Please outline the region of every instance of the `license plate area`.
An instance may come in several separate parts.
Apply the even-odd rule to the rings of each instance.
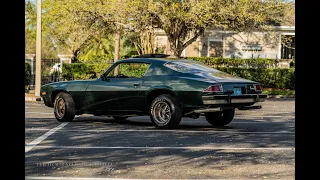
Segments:
[[[233,88],[234,94],[235,95],[241,95],[242,93],[241,88]]]

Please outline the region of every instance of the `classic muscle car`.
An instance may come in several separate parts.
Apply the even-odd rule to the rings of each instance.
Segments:
[[[264,101],[267,95],[262,94],[262,90],[259,83],[249,80],[233,76],[196,61],[184,59],[154,58],[129,58],[131,59],[120,60],[115,63],[103,74],[99,78],[92,80],[78,80],[58,82],[42,85],[40,94],[46,106],[53,108],[54,114],[57,120],[61,122],[72,121],[76,115],[89,114],[99,116],[103,115],[112,117],[117,120],[124,120],[131,116],[138,116],[149,115],[153,124],[159,128],[173,128],[179,125],[182,117],[186,117],[199,118],[199,116],[204,115],[207,121],[215,126],[223,126],[229,124],[233,119],[235,113],[235,109],[244,110],[260,109],[262,105],[254,105],[255,103]]]

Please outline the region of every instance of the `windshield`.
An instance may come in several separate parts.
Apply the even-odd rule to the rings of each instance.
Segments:
[[[185,73],[193,74],[206,77],[211,78],[219,79],[231,77],[230,78],[236,77],[218,70],[206,65],[199,62],[195,62],[189,61],[191,62],[169,62],[164,65],[165,66],[173,70],[178,72]]]

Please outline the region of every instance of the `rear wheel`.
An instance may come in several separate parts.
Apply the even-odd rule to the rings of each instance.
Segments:
[[[163,94],[155,98],[152,102],[150,108],[150,112],[149,112],[152,123],[158,128],[173,128],[179,125],[180,122],[182,117],[182,109],[180,104],[177,98],[171,95],[167,94]]]
[[[223,126],[229,124],[233,119],[235,111],[234,109],[230,110],[224,110],[220,112],[211,112],[205,113],[206,120],[211,124],[214,126]]]
[[[54,103],[54,114],[56,118],[59,122],[69,122],[73,120],[75,116],[75,103],[73,99],[70,94],[64,92],[60,92],[56,97]]]

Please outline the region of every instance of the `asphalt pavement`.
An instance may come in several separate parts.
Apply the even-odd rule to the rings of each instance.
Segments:
[[[256,179],[295,179],[295,116],[294,99],[269,99],[261,104],[263,109],[248,111],[236,111],[234,120],[228,125],[222,128],[213,127],[202,116],[198,119],[183,118],[178,129],[166,130],[155,129],[148,116],[132,117],[125,121],[116,121],[109,117],[85,115],[77,116],[74,121],[67,123],[62,123],[55,120],[52,108],[48,108],[44,104],[36,102],[25,102],[25,179],[80,179],[84,180],[105,178],[110,179],[122,178],[129,179]]]

